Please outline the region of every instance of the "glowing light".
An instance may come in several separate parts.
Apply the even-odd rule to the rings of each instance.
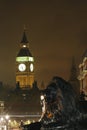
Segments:
[[[18,69],[22,72],[26,70],[26,65],[24,64],[19,64]]]
[[[24,49],[26,46],[27,45],[23,45]]]
[[[41,100],[44,100],[44,96],[42,94],[40,97]]]
[[[30,71],[32,72],[34,68],[33,64],[31,62],[30,67]]]
[[[4,121],[4,118],[2,116],[0,120],[3,121]]]
[[[34,59],[33,57],[29,57],[29,61],[32,61],[33,63]]]
[[[26,57],[16,57],[16,61],[19,62],[25,61],[23,62],[28,61],[34,62],[34,58],[33,57],[29,57],[25,56]]]
[[[4,117],[8,120],[9,119],[9,115],[7,115]]]

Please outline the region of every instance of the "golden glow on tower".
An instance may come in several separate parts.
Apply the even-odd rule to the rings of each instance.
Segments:
[[[79,74],[78,78],[80,82],[80,93],[82,93],[82,91],[85,95],[85,100],[87,100],[87,56],[84,56],[82,63],[79,65],[80,74]]]
[[[31,88],[34,82],[34,58],[30,52],[29,48],[27,44],[28,44],[28,40],[27,40],[25,32],[24,32],[22,40],[20,44],[20,49],[17,56],[16,57],[16,85],[18,83],[21,89],[22,88]]]

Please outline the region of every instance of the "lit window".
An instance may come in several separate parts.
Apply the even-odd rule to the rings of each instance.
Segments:
[[[27,45],[23,45],[24,49],[26,46]]]

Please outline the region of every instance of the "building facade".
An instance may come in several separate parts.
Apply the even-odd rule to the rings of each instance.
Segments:
[[[82,61],[83,62],[79,65],[79,69],[80,73],[78,77],[78,78],[80,82],[80,94],[83,96],[81,97],[85,99],[83,100],[87,100],[87,51],[86,51],[83,56]]]
[[[20,48],[18,53],[16,57],[16,85],[20,86],[20,88],[32,88],[32,86],[34,82],[34,58],[31,53],[29,49],[29,42],[28,42],[25,30],[24,30],[22,39],[20,43]]]

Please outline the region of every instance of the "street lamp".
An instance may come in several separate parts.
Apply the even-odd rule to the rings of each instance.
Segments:
[[[5,117],[6,121],[6,125],[7,129],[8,130],[8,121],[10,117],[8,116],[10,115],[6,115]]]
[[[9,119],[9,115],[6,115],[5,118],[7,121]]]

